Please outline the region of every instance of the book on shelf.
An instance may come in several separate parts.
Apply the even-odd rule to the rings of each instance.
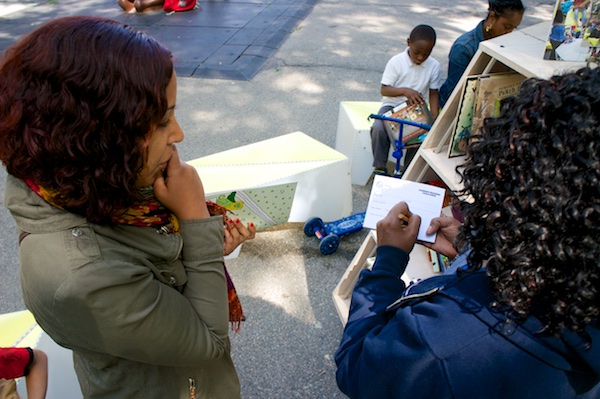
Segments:
[[[478,76],[468,76],[462,90],[461,100],[451,138],[448,157],[452,157],[461,156],[466,154],[466,140],[470,134],[472,123],[474,106],[478,83]]]
[[[468,138],[472,135],[476,134],[483,124],[485,118],[494,117],[499,115],[500,101],[503,99],[517,94],[522,83],[525,77],[517,73],[512,72],[510,73],[504,72],[500,73],[476,75],[467,77],[463,90],[458,114],[451,138],[448,156],[453,157],[465,155]]]
[[[471,133],[476,134],[483,124],[484,118],[495,117],[499,115],[501,100],[518,94],[521,85],[525,77],[517,73],[504,73],[502,74],[496,74],[480,77],[478,87],[476,99],[473,112],[473,120],[471,128]]]
[[[389,111],[382,115],[391,118],[406,120],[422,124],[431,125],[433,122],[433,117],[428,107],[428,103],[408,105],[407,102],[403,102]],[[402,132],[402,142],[408,145],[420,144],[423,140],[422,136],[428,132],[426,130],[415,126],[404,124]],[[398,122],[388,121],[384,121],[389,135],[394,140],[398,140],[399,124]]]

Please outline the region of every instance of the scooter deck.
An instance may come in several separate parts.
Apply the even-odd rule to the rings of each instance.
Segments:
[[[339,220],[323,224],[327,234],[335,234],[339,236],[349,235],[362,229],[365,217],[365,212],[361,212],[363,213],[358,213]]]

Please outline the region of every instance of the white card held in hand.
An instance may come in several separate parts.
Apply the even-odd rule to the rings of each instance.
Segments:
[[[375,175],[364,222],[364,227],[372,229],[376,229],[377,222],[386,217],[391,208],[399,202],[403,201],[407,203],[411,213],[421,216],[421,223],[418,234],[417,239],[424,242],[434,243],[437,234],[428,235],[425,233],[432,219],[440,216],[446,189],[430,185],[385,176]]]

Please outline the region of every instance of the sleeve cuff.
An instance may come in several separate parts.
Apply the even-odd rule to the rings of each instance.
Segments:
[[[183,249],[182,256],[185,261],[205,260],[209,260],[223,257],[224,235],[223,216],[217,215],[209,218],[180,221],[180,233],[183,239]]]
[[[392,246],[379,246],[376,251],[376,260],[373,266],[373,270],[389,272],[399,276],[403,274],[409,261],[409,254],[399,248]]]

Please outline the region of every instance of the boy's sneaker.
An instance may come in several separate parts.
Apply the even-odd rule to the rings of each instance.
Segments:
[[[387,168],[379,169],[381,168],[376,168],[373,173],[375,174],[373,175],[378,175],[389,176]]]

